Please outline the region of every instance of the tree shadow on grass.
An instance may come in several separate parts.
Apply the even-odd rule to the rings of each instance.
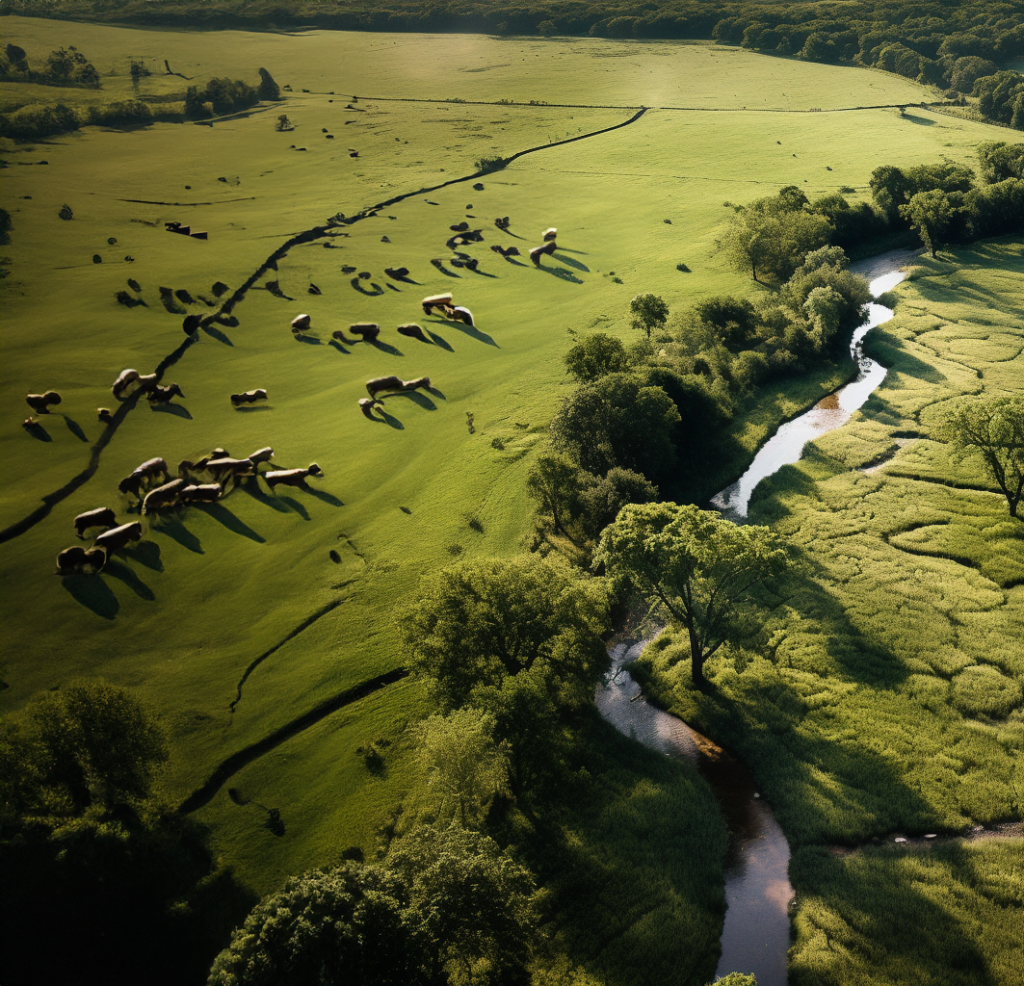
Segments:
[[[124,583],[140,598],[147,601],[155,601],[155,595],[149,587],[138,576],[130,567],[115,559],[110,559],[104,569],[104,573]]]
[[[936,891],[942,886],[950,903],[970,900],[972,896],[985,896],[985,881],[960,843],[922,847],[889,846],[869,847],[852,854],[835,853],[828,847],[815,846],[797,850],[790,863],[790,877],[798,898],[814,902],[815,909],[828,912],[828,947],[823,951],[806,947],[812,943],[798,938],[792,957],[794,981],[813,982],[819,986],[844,986],[868,971],[857,960],[865,941],[871,943],[871,975],[879,981],[909,981],[957,986],[994,986],[998,981],[988,968],[995,957],[984,953],[969,922],[984,920],[980,914],[971,914],[969,921],[958,922],[956,911],[943,906]]]
[[[116,618],[120,605],[112,590],[99,575],[70,575],[62,578],[61,583],[63,588],[79,603],[92,611],[103,619],[112,620]]]
[[[200,539],[183,525],[181,521],[175,518],[164,521],[159,527],[153,529],[157,532],[166,535],[186,549],[198,554],[204,554]]]
[[[258,543],[265,543],[266,539],[246,524],[220,503],[203,505],[204,511],[232,532],[250,539]]]

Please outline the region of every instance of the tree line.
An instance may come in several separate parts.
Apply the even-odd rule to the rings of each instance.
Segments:
[[[947,90],[951,98],[973,94],[986,118],[1024,130],[1024,74],[1001,66],[1024,55],[1024,14],[1013,0],[1000,0],[982,5],[968,0],[858,0],[839,11],[830,4],[809,3],[778,4],[754,0],[677,0],[659,4],[605,0],[557,0],[496,3],[491,0],[453,0],[447,4],[418,0],[385,0],[381,3],[355,2],[339,6],[305,0],[279,0],[272,4],[234,5],[223,0],[188,6],[157,5],[140,0],[55,0],[42,12],[29,0],[12,0],[3,10],[27,15],[84,18],[121,23],[255,29],[307,25],[336,30],[487,33],[500,35],[587,36],[622,39],[709,40],[771,54],[817,62],[871,66]]]

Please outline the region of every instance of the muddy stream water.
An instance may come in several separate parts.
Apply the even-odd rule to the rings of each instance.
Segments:
[[[720,803],[732,837],[725,873],[726,914],[721,942],[722,950],[716,977],[735,971],[756,974],[758,986],[787,986],[787,954],[790,942],[789,904],[794,894],[788,878],[789,846],[774,815],[744,764],[677,718],[648,704],[628,672],[627,665],[639,657],[651,637],[617,644],[610,649],[613,670],[595,698],[601,715],[622,733],[667,756],[693,763],[712,787]],[[844,424],[885,378],[885,368],[863,355],[862,341],[868,330],[892,318],[892,310],[873,302],[867,306],[869,321],[852,335],[851,354],[858,364],[858,377],[782,427],[759,451],[745,474],[711,501],[724,515],[741,524],[745,521],[750,496],[757,483],[783,466],[798,461],[806,442]],[[871,295],[876,298],[895,286],[906,276],[899,268],[913,260],[911,251],[895,251],[851,265],[851,270],[870,278]]]

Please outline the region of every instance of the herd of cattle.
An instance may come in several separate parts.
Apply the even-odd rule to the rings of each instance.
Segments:
[[[262,476],[273,491],[278,485],[303,487],[308,477],[324,475],[316,462],[303,469],[268,469],[260,474],[259,465],[270,465],[274,450],[267,446],[244,458],[233,458],[224,448],[216,448],[196,461],[182,460],[172,480],[165,458],[155,457],[144,461],[117,485],[120,494],[135,498],[136,507],[144,517],[195,504],[214,504],[239,484]],[[58,553],[55,572],[61,576],[99,573],[112,554],[143,538],[143,526],[140,520],[119,524],[114,509],[102,506],[79,515],[73,520],[78,538],[86,538],[88,531],[99,530],[90,549],[78,544]],[[184,394],[176,383],[161,387],[156,373],[145,375],[132,368],[122,370],[110,389],[116,399],[123,401],[140,389],[152,404],[164,404]],[[405,380],[393,374],[366,381],[368,396],[357,401],[362,414],[374,420],[373,412],[381,394],[408,392],[432,386],[428,377]],[[452,292],[426,296],[421,303],[425,317],[438,312],[443,318],[474,327],[474,317],[468,308],[454,304]],[[29,394],[26,401],[37,414],[48,414],[50,408],[63,402],[59,393],[49,390],[42,394]],[[541,256],[555,252],[557,231],[553,227],[544,232],[544,244],[529,251],[531,261],[539,266]],[[349,332],[367,342],[376,342],[381,331],[378,323],[362,322],[350,324]],[[268,399],[265,388],[229,395],[235,408]],[[470,231],[466,222],[450,227],[458,243],[484,239],[479,231]],[[409,323],[396,327],[400,335],[430,342],[420,324]],[[311,324],[311,315],[303,313],[292,320],[291,331],[300,340]],[[98,408],[99,419],[107,424],[114,420],[109,408]],[[519,256],[518,248],[493,248],[504,257]],[[332,338],[351,345],[352,341],[339,329]],[[509,220],[505,217],[494,221],[500,230],[508,230]],[[406,276],[409,270],[402,268],[393,271]],[[26,427],[37,423],[31,416],[25,423]]]

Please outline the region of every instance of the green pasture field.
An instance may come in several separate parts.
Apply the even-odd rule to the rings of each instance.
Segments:
[[[1024,268],[1020,241],[1002,240],[919,260],[896,294],[896,317],[868,335],[868,353],[890,368],[884,383],[846,426],[815,441],[798,465],[786,467],[755,490],[750,517],[787,535],[800,567],[767,625],[767,643],[741,674],[727,661],[713,662],[716,693],[705,697],[691,690],[681,647],[666,633],[650,651],[642,674],[661,702],[740,752],[753,769],[797,853],[792,877],[797,893],[797,941],[791,957],[801,983],[952,982],[1016,983],[1021,899],[1020,843],[996,840],[905,858],[885,853],[838,860],[812,845],[853,845],[905,835],[956,832],[1022,817],[1024,784],[1024,529],[976,461],[953,459],[940,431],[949,402],[969,394],[999,395],[1019,392],[1024,376],[1024,313],[1020,292]],[[895,894],[892,921],[864,917],[864,896],[883,883]],[[986,966],[968,960],[980,950]],[[1003,873],[1014,852],[1017,868]],[[947,966],[961,978],[943,979]],[[925,937],[906,933],[909,922]]]
[[[0,528],[15,525],[83,469],[102,431],[95,408],[117,406],[108,387],[125,366],[147,372],[176,353],[162,380],[181,384],[179,411],[134,407],[103,450],[95,474],[2,550],[4,708],[18,709],[36,693],[82,676],[133,687],[168,725],[173,756],[159,783],[168,802],[182,802],[226,758],[351,687],[406,663],[393,618],[425,575],[454,559],[520,551],[533,523],[523,483],[552,413],[570,389],[561,360],[573,333],[606,330],[628,340],[628,300],[641,290],[661,293],[674,311],[711,294],[761,290],[728,267],[717,246],[731,211],[725,207],[798,183],[811,197],[849,185],[863,197],[875,166],[973,159],[974,147],[1004,131],[921,109],[795,112],[922,102],[933,93],[896,76],[688,45],[308,32],[299,35],[146,31],[5,16],[2,41],[22,45],[34,63],[56,46],[75,44],[100,70],[103,100],[130,96],[129,55],[205,82],[213,76],[256,80],[261,65],[294,90],[283,101],[211,126],[160,124],[130,132],[94,128],[30,145],[4,147],[0,201],[14,222],[4,261],[0,423]],[[406,680],[322,720],[229,777],[197,815],[212,828],[217,848],[260,893],[277,888],[285,875],[332,861],[348,846],[373,850],[376,830],[410,783],[399,740],[425,707],[421,686]],[[310,491],[237,490],[217,506],[145,521],[146,537],[95,578],[57,579],[52,574],[56,552],[76,542],[70,521],[81,511],[108,504],[133,519],[116,483],[144,459],[161,454],[172,465],[220,446],[242,456],[269,444],[282,468],[321,464]],[[349,218],[379,202],[474,173],[474,162],[622,124],[641,106],[699,106],[716,112],[652,109],[629,127],[525,156],[500,172],[408,198],[288,253],[234,307],[238,326],[214,326],[183,351],[182,314],[164,311],[159,287],[207,296],[218,279],[237,289],[289,238],[342,212]],[[779,420],[835,383],[819,378],[768,396],[739,434],[749,449]],[[369,377],[429,375],[434,391],[387,399],[385,421],[368,422],[355,406]],[[480,260],[480,272],[435,269],[429,260],[450,257],[448,226],[466,220],[486,241],[463,248]],[[559,227],[560,251],[539,270],[498,258],[489,245],[533,247],[549,224]],[[476,331],[421,315],[420,297],[450,288],[476,315]],[[23,427],[25,393],[58,389],[64,401],[33,435]],[[378,734],[396,743],[385,774],[370,777],[354,750]],[[361,319],[382,324],[381,345],[332,345],[331,333]],[[233,411],[230,392],[266,387],[270,408]],[[394,326],[417,320],[432,332],[432,344],[400,337]],[[164,232],[172,219],[209,232],[206,243]],[[288,323],[301,311],[312,315],[311,339],[295,342]],[[127,309],[114,299],[132,277],[146,305]],[[186,81],[152,75],[139,90],[166,93]],[[255,803],[280,810],[285,834],[274,835]],[[408,266],[412,284],[386,278],[386,266]],[[198,300],[183,309],[198,314],[216,311]],[[492,219],[507,215],[511,233],[496,231]],[[297,129],[274,132],[283,111]],[[276,279],[287,301],[263,289]],[[22,99],[10,83],[3,106]]]

